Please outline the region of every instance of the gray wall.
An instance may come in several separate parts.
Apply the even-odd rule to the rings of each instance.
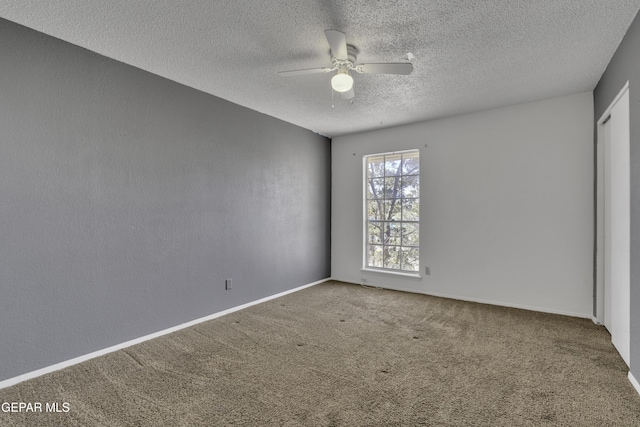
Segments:
[[[328,277],[330,273],[330,140],[292,125],[192,89],[0,19],[0,380],[9,378]],[[224,280],[230,277],[234,280],[233,290],[224,291]]]
[[[631,191],[631,370],[635,378],[640,378],[640,213],[640,18],[636,17],[594,91],[594,116],[597,121],[627,81],[629,81],[630,109],[630,123]]]

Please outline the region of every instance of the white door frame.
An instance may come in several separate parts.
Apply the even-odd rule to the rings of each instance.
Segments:
[[[605,205],[609,209],[605,202],[606,189],[609,185],[605,179],[607,173],[605,160],[611,154],[610,141],[607,141],[608,136],[605,131],[605,126],[618,102],[626,95],[627,105],[628,101],[629,82],[627,82],[597,122],[597,148],[596,159],[597,165],[596,190],[597,194],[596,215],[597,219],[596,248],[596,291],[595,296],[596,300],[594,321],[611,328],[612,319],[604,304],[610,296],[605,287],[605,274],[612,274],[608,269],[610,265],[605,262],[605,256],[609,260],[610,255],[604,250],[612,241],[605,239],[605,228],[612,223],[605,219]],[[616,311],[614,322],[618,331],[615,335],[611,330],[614,344],[627,364],[630,364],[629,356],[630,338],[629,332],[630,324],[630,308],[625,305],[620,309]],[[627,194],[630,182],[624,182],[622,186],[623,193],[627,200],[623,200],[625,217],[620,221],[624,224],[629,221],[628,217],[630,213],[628,207],[630,194]],[[630,261],[625,255],[623,271],[615,270],[615,274],[623,274],[628,283]],[[626,128],[626,147],[622,146],[623,154],[628,160],[629,130]],[[628,242],[623,242],[622,250],[629,254]],[[625,164],[623,174],[629,174],[629,165]],[[626,116],[617,120],[629,120],[627,107]],[[625,238],[630,240],[629,231],[625,231]],[[620,153],[621,148],[617,146],[616,153]],[[628,303],[631,295],[625,295]],[[628,181],[628,176],[623,178]],[[617,157],[621,154],[613,154]]]

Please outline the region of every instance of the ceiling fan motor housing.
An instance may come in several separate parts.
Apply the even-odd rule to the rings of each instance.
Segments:
[[[347,71],[353,68],[355,63],[357,59],[357,55],[358,51],[356,47],[352,45],[347,45],[347,58],[345,59],[337,58],[334,56],[331,57],[334,68],[340,71]]]
[[[347,44],[347,53],[348,57],[347,59],[353,63],[355,63],[357,59],[358,50],[355,46]]]

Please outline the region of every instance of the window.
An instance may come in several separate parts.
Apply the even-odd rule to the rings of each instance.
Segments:
[[[364,156],[365,176],[364,180],[365,208],[365,256],[364,267],[368,268],[417,274],[419,270],[419,150],[406,151]]]

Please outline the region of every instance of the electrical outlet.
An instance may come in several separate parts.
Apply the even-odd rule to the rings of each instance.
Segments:
[[[426,266],[425,267],[425,275],[430,275],[430,268]]]
[[[228,290],[232,288],[232,279],[226,279],[225,284],[225,289]]]

